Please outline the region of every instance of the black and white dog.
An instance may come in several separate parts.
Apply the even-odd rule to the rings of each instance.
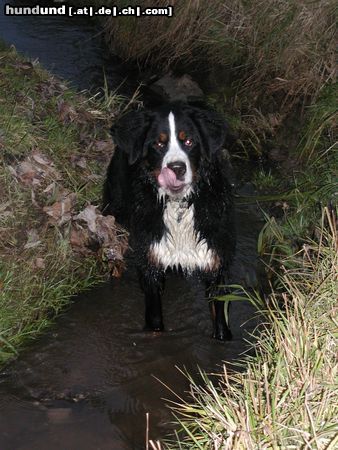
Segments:
[[[233,252],[235,243],[233,222],[231,189],[226,176],[228,163],[222,151],[227,129],[223,119],[215,112],[185,104],[173,103],[152,111],[133,111],[122,117],[112,128],[112,134],[117,147],[109,166],[104,189],[104,214],[114,215],[118,221],[129,229],[131,234],[131,246],[135,253],[141,285],[145,295],[145,330],[163,331],[161,300],[167,268],[176,269],[186,275],[198,273],[205,282],[214,324],[213,337],[222,340],[231,339],[231,334],[225,319],[224,302],[212,299],[219,293],[219,285],[224,284],[230,259]]]

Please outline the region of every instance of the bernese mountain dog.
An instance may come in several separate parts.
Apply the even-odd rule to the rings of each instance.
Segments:
[[[228,268],[235,244],[231,187],[227,178],[228,162],[223,150],[227,129],[225,121],[215,112],[208,109],[181,103],[173,103],[151,110],[131,111],[120,118],[111,130],[116,149],[109,165],[104,189],[103,208],[104,214],[111,214],[130,231],[130,245],[134,252],[141,285],[145,298],[145,330],[160,331],[164,329],[161,304],[161,297],[164,287],[166,270],[172,269],[188,276],[196,273],[204,281],[213,321],[213,337],[220,340],[231,339],[231,334],[225,315],[225,303],[216,299],[227,280]]]

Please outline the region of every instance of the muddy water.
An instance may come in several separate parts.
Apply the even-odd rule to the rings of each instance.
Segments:
[[[244,339],[254,326],[253,309],[246,302],[233,304],[230,315],[230,320],[234,338],[229,343],[220,343],[211,339],[211,325],[202,285],[195,278],[187,281],[174,276],[169,278],[164,299],[164,317],[167,331],[161,334],[145,333],[141,331],[143,323],[143,306],[142,295],[130,260],[130,267],[121,280],[115,280],[76,298],[71,308],[63,313],[54,326],[38,340],[13,364],[0,375],[0,449],[26,450],[65,449],[69,450],[120,449],[143,449],[146,426],[145,412],[150,412],[150,434],[153,438],[165,435],[169,428],[170,415],[162,398],[175,398],[157,379],[171,387],[179,394],[183,394],[188,387],[185,379],[175,367],[186,368],[197,377],[197,366],[211,372],[220,367],[223,360],[231,361],[239,357],[245,348]],[[238,250],[232,269],[234,282],[252,286],[256,284],[256,262],[255,251],[257,231],[262,225],[255,207],[246,207],[238,211]]]
[[[164,313],[166,332],[159,334],[143,333],[143,300],[130,259],[128,269],[121,280],[114,280],[74,299],[73,305],[60,316],[53,327],[32,344],[18,359],[0,374],[0,450],[48,450],[144,449],[146,422],[146,413],[150,412],[150,437],[155,438],[165,435],[170,428],[170,415],[162,398],[175,398],[158,380],[184,395],[189,385],[176,367],[184,368],[197,377],[197,366],[211,372],[220,368],[223,360],[236,360],[246,347],[244,340],[255,325],[253,308],[246,302],[234,304],[229,315],[234,339],[228,343],[220,343],[211,339],[211,324],[202,286],[194,279],[186,281],[172,275],[168,279],[164,301]],[[71,21],[63,18],[5,18],[0,18],[0,37],[32,57],[36,57],[53,72],[68,79],[79,88],[90,88],[97,85],[99,75],[105,60],[104,51],[94,25],[86,20]],[[242,205],[237,212],[238,246],[232,270],[232,282],[257,287],[257,266],[256,245],[257,235],[262,225],[260,213],[255,206]],[[110,60],[110,78],[116,87],[126,75],[125,67]],[[243,185],[242,194],[253,194],[249,185]],[[0,0],[0,10],[5,2]]]

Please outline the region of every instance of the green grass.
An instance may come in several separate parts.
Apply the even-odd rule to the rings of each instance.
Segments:
[[[170,405],[175,418],[177,436],[161,444],[152,443],[152,448],[185,449],[301,449],[335,449],[338,442],[338,427],[336,418],[338,414],[337,357],[337,301],[338,293],[337,272],[338,254],[335,216],[325,209],[322,216],[321,227],[317,229],[318,238],[307,242],[300,251],[293,255],[285,256],[280,262],[283,268],[278,275],[279,284],[266,299],[243,290],[243,296],[249,298],[262,315],[262,324],[257,332],[254,347],[254,356],[245,356],[241,364],[230,369],[224,366],[224,372],[219,374],[219,383],[212,381],[205,373],[201,373],[203,382],[196,383],[188,374],[190,393],[188,401],[180,399]]]
[[[73,217],[89,204],[100,205],[102,182],[113,148],[109,133],[112,118],[125,104],[125,100],[106,94],[104,99],[91,98],[83,94],[76,94],[63,83],[49,74],[38,65],[22,59],[14,51],[2,46],[0,52],[0,253],[0,364],[15,356],[23,344],[43,330],[61,309],[70,302],[73,295],[103,280],[108,272],[107,266],[104,271],[100,255],[89,251],[79,256],[70,243],[74,220],[61,215],[64,223],[51,220],[44,208],[56,206],[67,196],[74,198],[69,214]],[[125,233],[119,233],[117,228],[115,243],[122,252],[126,244]],[[81,157],[81,165],[75,164]]]

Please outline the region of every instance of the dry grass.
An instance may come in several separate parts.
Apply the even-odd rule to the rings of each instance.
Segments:
[[[109,18],[106,23],[107,38],[113,48],[126,59],[136,59],[145,64],[152,66],[169,67],[181,60],[188,64],[194,62],[195,55],[201,48],[201,40],[206,30],[215,17],[219,17],[220,9],[219,4],[215,1],[206,6],[204,2],[192,0],[184,0],[180,2],[172,2],[175,12],[174,17],[168,18],[164,16],[146,17],[140,19],[136,17]],[[147,0],[142,3],[142,7],[151,7],[164,6],[166,2],[159,0],[152,1]],[[125,1],[116,2],[120,6],[125,6]]]
[[[197,384],[188,376],[191,383],[190,400],[171,405],[180,429],[174,441],[163,444],[165,448],[198,449],[246,449],[337,449],[338,437],[337,417],[338,413],[337,358],[337,298],[338,238],[334,216],[325,210],[322,221],[329,225],[320,229],[318,242],[310,241],[295,255],[289,257],[287,262],[289,266],[292,258],[292,268],[283,271],[279,276],[280,288],[273,291],[266,304],[258,295],[250,298],[263,312],[264,322],[255,345],[255,356],[246,358],[247,370],[237,373],[225,368],[218,386],[202,373],[204,385]]]
[[[266,0],[242,1],[218,0],[211,2],[192,0],[173,1],[174,17],[114,17],[107,20],[105,28],[108,42],[113,52],[128,60],[133,60],[159,74],[175,68],[194,74],[202,81],[201,71],[208,91],[212,90],[207,100],[226,117],[234,133],[239,137],[235,151],[239,158],[259,158],[267,156],[278,163],[286,161],[286,171],[299,162],[316,154],[310,147],[320,140],[323,134],[331,133],[337,117],[330,105],[336,105],[337,96],[335,54],[335,1],[331,0],[316,2],[308,0]],[[146,0],[141,6],[162,6],[168,3],[163,0],[152,1]],[[321,103],[321,118],[308,110],[317,102]],[[121,7],[131,3],[124,0],[118,0],[117,5]],[[314,118],[311,131],[307,124]],[[301,147],[297,146],[302,138]]]
[[[106,26],[108,40],[113,48],[126,59],[132,58],[158,69],[167,69],[176,65],[216,65],[233,70],[232,78],[237,78],[242,90],[255,95],[262,93],[269,95],[279,92],[283,94],[283,103],[300,96],[312,97],[318,94],[322,86],[335,79],[335,38],[335,1],[325,0],[319,2],[307,1],[256,0],[251,2],[223,0],[208,2],[192,0],[184,0],[179,2],[173,2],[174,14],[173,18],[161,17],[134,18],[130,17],[108,19]],[[147,0],[141,6],[163,6],[168,2],[161,0],[153,1]],[[116,3],[123,7],[125,2],[121,0]]]

